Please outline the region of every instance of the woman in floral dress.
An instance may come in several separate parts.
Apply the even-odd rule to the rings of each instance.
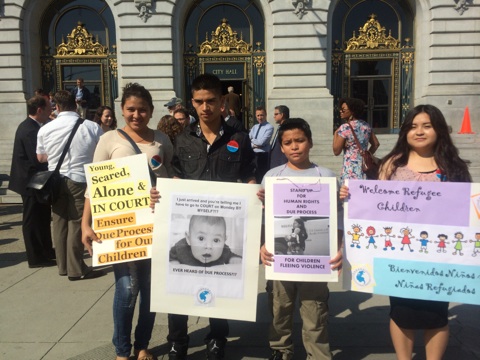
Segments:
[[[368,144],[371,144],[369,151],[373,154],[380,145],[378,140],[368,123],[358,118],[364,113],[365,104],[362,100],[354,98],[344,98],[339,101],[340,116],[345,122],[334,132],[333,147],[333,152],[337,157],[343,151],[344,155],[343,160],[343,166],[341,174],[341,183],[343,184],[346,179],[366,179],[366,176],[362,170],[362,157],[358,148],[349,123],[353,128],[360,144],[363,150],[367,150]]]

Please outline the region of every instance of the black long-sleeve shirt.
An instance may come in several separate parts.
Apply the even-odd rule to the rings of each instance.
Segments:
[[[247,134],[237,131],[225,123],[222,118],[222,125],[219,134],[211,146],[201,131],[198,121],[187,126],[186,130],[177,136],[175,142],[172,164],[175,176],[185,179],[221,181],[226,182],[236,182],[240,180],[243,182],[255,177],[255,156],[250,144],[250,140]]]

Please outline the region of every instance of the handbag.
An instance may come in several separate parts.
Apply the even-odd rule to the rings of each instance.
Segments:
[[[367,150],[363,150],[358,139],[354,130],[349,121],[348,122],[355,140],[357,146],[362,157],[362,170],[366,175],[368,179],[373,180],[377,180],[378,178],[379,164],[379,160],[373,156],[371,152]]]
[[[62,180],[60,173],[60,169],[73,138],[80,124],[85,120],[79,117],[70,134],[65,147],[57,164],[55,170],[51,171],[52,170],[41,171],[34,174],[30,179],[26,187],[33,190],[36,198],[39,203],[47,205],[51,205],[57,201],[59,196],[60,184]]]
[[[122,134],[125,138],[127,140],[128,140],[137,154],[142,154],[142,152],[139,148],[138,146],[133,140],[125,131],[121,129],[117,129],[118,132]],[[150,166],[149,164],[148,166],[149,172],[151,180],[151,186],[156,186],[156,180],[157,176],[156,175]]]

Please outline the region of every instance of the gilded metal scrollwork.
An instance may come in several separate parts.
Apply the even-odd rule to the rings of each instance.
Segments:
[[[257,74],[260,75],[264,71],[265,61],[265,56],[253,56],[253,63],[255,67],[257,70]]]
[[[253,65],[257,70],[257,75],[259,76],[264,72],[265,64],[265,53],[264,49],[261,48],[262,43],[261,42],[257,42],[256,44],[256,48],[252,57],[252,61]]]
[[[335,73],[338,73],[339,67],[342,63],[343,59],[343,54],[341,53],[332,53],[332,67]]]
[[[404,50],[401,54],[402,67],[405,71],[407,73],[410,71],[413,65],[414,59],[414,53],[412,49],[412,46],[408,43],[410,42],[410,38],[405,38],[406,45],[401,48]]]
[[[117,59],[116,57],[114,58],[109,58],[109,65],[111,74],[115,79],[117,78],[118,68]]]
[[[194,56],[184,57],[184,66],[187,72],[189,77],[193,77],[195,76],[196,66],[196,59]]]
[[[380,49],[384,50],[387,49],[392,50],[399,49],[400,41],[391,36],[391,29],[387,37],[385,28],[375,19],[376,15],[375,14],[371,14],[369,19],[363,26],[359,28],[359,36],[357,37],[354,30],[353,35],[347,42],[346,47],[347,51]]]
[[[54,68],[54,62],[52,58],[42,58],[41,61],[41,67],[45,77],[49,77],[52,76]]]
[[[251,52],[251,46],[243,40],[243,35],[238,39],[236,31],[232,30],[231,26],[228,24],[228,20],[224,18],[219,26],[211,34],[211,40],[208,40],[208,32],[206,35],[206,39],[200,46],[200,54],[221,53],[234,53],[247,54]]]
[[[61,57],[66,56],[92,55],[99,56],[106,56],[108,51],[107,48],[98,42],[98,37],[94,42],[93,35],[89,33],[81,22],[78,22],[78,24],[67,37],[67,43],[62,36],[62,43],[57,46],[56,51],[56,55]]]

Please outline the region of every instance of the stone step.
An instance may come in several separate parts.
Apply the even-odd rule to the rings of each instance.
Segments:
[[[11,159],[13,151],[13,146],[14,140],[0,139],[0,160],[5,159]]]
[[[15,193],[8,190],[6,194],[4,194],[0,195],[0,203],[3,204],[20,204],[22,203],[22,199],[21,196]]]
[[[9,174],[11,166],[11,160],[12,162],[11,155],[9,158],[5,158],[5,157],[0,158],[0,174]]]
[[[14,139],[8,139],[0,138],[0,150],[5,150],[7,148],[13,149],[13,147]]]
[[[4,163],[8,163],[8,166],[10,170],[10,166],[13,150],[13,146],[14,140],[12,139],[0,139],[0,169]],[[0,171],[1,174],[3,172],[1,171]]]
[[[0,139],[0,203],[5,204],[11,204],[22,203],[21,196],[14,192],[8,190],[9,177],[11,165],[13,149],[14,139]]]

